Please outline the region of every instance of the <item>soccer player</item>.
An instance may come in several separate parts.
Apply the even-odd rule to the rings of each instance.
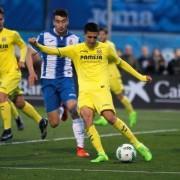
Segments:
[[[98,154],[97,158],[90,161],[96,163],[108,160],[108,157],[103,148],[99,134],[93,124],[93,117],[95,112],[97,112],[105,118],[109,123],[126,137],[127,137],[141,155],[144,157],[145,161],[149,161],[152,159],[152,155],[148,148],[138,140],[124,122],[119,118],[116,115],[115,109],[112,100],[109,83],[108,72],[108,60],[115,61],[117,65],[133,75],[140,80],[146,82],[151,81],[151,77],[140,74],[136,71],[127,63],[117,56],[117,54],[108,44],[97,41],[99,28],[97,24],[93,23],[87,23],[84,28],[85,38],[85,42],[78,44],[62,48],[56,48],[44,46],[38,43],[35,38],[28,39],[30,43],[41,51],[50,55],[58,55],[61,57],[67,57],[71,58],[74,64],[77,73],[79,89],[78,103],[78,107],[81,115],[85,122],[86,130],[92,144],[96,150]]]
[[[115,94],[117,98],[123,105],[127,111],[129,116],[129,123],[130,127],[132,127],[136,124],[137,118],[137,114],[129,100],[123,93],[124,89],[122,82],[120,71],[119,71],[115,62],[110,61],[108,65],[109,79],[110,83],[110,87],[111,91]],[[114,49],[115,52],[116,50],[114,43],[108,40],[108,30],[105,28],[100,28],[99,30],[99,34],[98,38],[100,42],[106,43]],[[94,122],[94,124],[99,125],[106,125],[107,123],[107,121],[102,117],[99,118],[99,119]]]
[[[25,67],[24,63],[27,49],[26,45],[20,36],[17,31],[10,30],[4,27],[4,11],[1,7],[0,10],[0,60],[1,58],[0,65],[0,82],[1,80],[0,87],[0,109],[2,120],[3,120],[4,130],[1,137],[1,141],[5,141],[12,138],[13,136],[11,129],[11,109],[13,112],[13,114],[17,116],[17,110],[9,100],[8,97],[14,97],[14,100],[15,104],[18,108],[22,108],[23,112],[24,112],[35,119],[38,119],[39,123],[39,127],[41,131],[41,135],[42,139],[44,139],[46,135],[47,120],[43,119],[29,103],[24,101],[24,97],[23,97],[19,88],[18,85],[21,79],[21,73],[20,68]],[[18,63],[16,58],[15,51],[15,45],[19,46],[20,52],[20,57]]]
[[[11,131],[11,106],[8,100],[8,94],[12,92],[18,85],[20,81],[21,77],[21,73],[19,68],[24,67],[24,64],[26,52],[26,46],[19,34],[15,31],[4,28],[4,11],[1,7],[0,10],[0,60],[1,58],[0,65],[0,77],[1,81],[0,88],[0,109],[1,117],[3,121],[3,124],[4,130],[1,136],[1,141],[5,141],[12,138],[13,136],[12,132]],[[14,48],[16,44],[20,49],[20,60],[18,64],[14,53]]]
[[[88,157],[89,155],[84,148],[84,122],[80,117],[77,111],[77,107],[76,92],[71,61],[69,58],[61,58],[56,55],[52,56],[53,55],[47,55],[43,53],[41,57],[42,57],[41,79],[42,91],[48,116],[49,123],[53,128],[57,127],[61,119],[59,116],[59,112],[60,108],[59,107],[63,104],[66,108],[70,114],[72,119],[72,127],[75,138],[76,139],[77,147],[76,153],[78,157]],[[53,18],[53,22],[54,28],[49,31],[45,31],[39,35],[37,41],[47,46],[54,47],[64,47],[73,44],[79,43],[79,37],[74,34],[69,32],[67,28],[69,22],[68,18],[68,14],[65,10],[61,9],[54,10]],[[32,85],[37,78],[37,76],[33,68],[32,61],[32,56],[38,53],[30,47],[27,54],[27,64],[29,71],[30,75],[29,76],[29,81]]]

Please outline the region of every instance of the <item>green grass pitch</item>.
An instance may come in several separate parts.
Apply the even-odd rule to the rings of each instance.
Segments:
[[[132,132],[136,132],[138,138],[150,148],[153,154],[153,160],[150,162],[145,162],[139,154],[137,156],[136,162],[132,163],[121,163],[116,159],[115,152],[118,146],[124,143],[128,143],[127,139],[122,136],[117,135],[118,132],[110,126],[102,127],[97,127],[101,135],[107,135],[106,137],[102,137],[102,142],[107,153],[110,159],[108,162],[97,164],[90,163],[90,159],[82,159],[75,156],[75,141],[73,138],[71,119],[61,124],[55,129],[48,127],[48,134],[47,138],[44,142],[40,141],[40,133],[37,124],[32,120],[22,114],[21,115],[25,124],[25,128],[22,132],[16,130],[15,122],[13,122],[13,132],[14,136],[13,141],[4,145],[0,144],[0,180],[37,180],[54,180],[58,179],[79,180],[104,180],[108,179],[113,180],[119,179],[124,180],[136,179],[140,180],[159,179],[176,180],[180,179],[180,111],[166,111],[138,110],[138,123]],[[92,147],[88,139],[86,137],[85,145],[92,158],[96,157],[96,152]],[[118,110],[118,116],[125,120],[127,123],[127,114],[122,110]],[[41,107],[37,109],[41,114],[45,115],[44,109]],[[2,121],[0,121],[0,130],[2,133]]]

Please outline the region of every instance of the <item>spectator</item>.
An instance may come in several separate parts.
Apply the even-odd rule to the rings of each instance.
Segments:
[[[134,68],[137,69],[137,62],[133,54],[133,51],[132,46],[128,45],[126,45],[125,49],[125,53],[123,54],[121,58],[123,59]]]
[[[153,62],[150,56],[148,47],[144,46],[142,46],[141,51],[141,55],[138,60],[139,66],[140,71],[143,73],[148,74],[152,74],[154,70],[153,63]]]
[[[175,55],[175,57],[168,63],[168,67],[167,70],[168,68],[168,73],[171,75],[180,75],[180,48],[177,48],[174,53]]]
[[[166,74],[166,64],[164,59],[159,49],[158,50],[157,48],[153,50],[152,55],[152,59],[154,66],[154,73],[159,75]]]

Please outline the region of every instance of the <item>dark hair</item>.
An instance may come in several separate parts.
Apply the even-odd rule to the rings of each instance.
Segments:
[[[68,18],[68,14],[67,10],[63,9],[56,9],[55,11],[54,9],[53,16],[53,17],[58,16],[64,17]]]
[[[0,14],[4,15],[4,10],[1,6],[0,9]]]
[[[99,30],[99,32],[102,31],[106,34],[108,34],[108,29],[105,27],[100,27]]]
[[[93,32],[99,32],[99,28],[97,24],[92,22],[88,23],[84,26],[84,33],[86,34],[88,31]]]

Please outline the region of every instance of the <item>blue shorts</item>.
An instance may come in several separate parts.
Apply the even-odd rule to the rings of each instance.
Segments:
[[[69,100],[77,99],[76,91],[75,88],[74,79],[70,77],[62,77],[64,78],[52,79],[41,79],[41,83],[43,96],[45,104],[46,110],[46,112],[50,112],[55,110],[59,108],[59,107],[62,103],[65,104]]]

